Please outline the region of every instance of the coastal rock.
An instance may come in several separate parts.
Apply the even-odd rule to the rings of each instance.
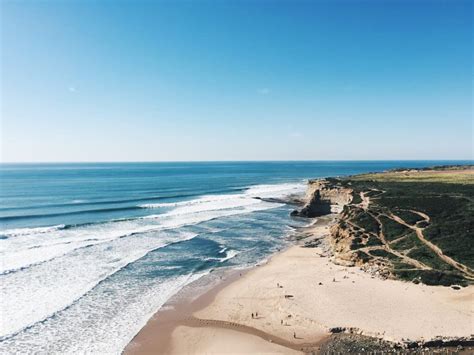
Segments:
[[[291,212],[291,216],[307,217],[310,218],[326,215],[332,213],[339,213],[345,205],[351,202],[352,198],[352,190],[348,188],[343,187],[333,180],[323,179],[309,181],[305,200],[307,201],[300,211],[295,210]]]

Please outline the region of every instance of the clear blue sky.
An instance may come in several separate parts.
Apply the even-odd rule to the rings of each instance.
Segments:
[[[472,84],[472,6],[470,1],[194,1],[3,1],[1,5],[1,37],[2,161],[101,161],[367,159],[473,159]]]

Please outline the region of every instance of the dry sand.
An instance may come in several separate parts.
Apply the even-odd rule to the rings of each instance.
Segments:
[[[172,353],[177,354],[278,354],[300,354],[301,352],[269,342],[255,335],[244,333],[231,329],[207,327],[207,328],[198,327],[178,326],[173,332],[171,345]]]
[[[474,333],[474,286],[456,290],[446,287],[435,287],[375,278],[355,267],[350,268],[333,264],[329,257],[323,257],[324,251],[322,247],[310,248],[293,246],[271,258],[267,264],[257,267],[220,289],[209,299],[191,312],[198,320],[178,321],[169,329],[166,345],[158,348],[156,344],[146,347],[156,353],[187,354],[262,353],[294,353],[303,346],[318,344],[327,337],[330,328],[336,327],[357,328],[364,334],[382,337],[387,340],[397,341],[408,340],[429,340],[437,336],[453,337],[470,336]],[[129,347],[126,353],[151,353],[147,351],[140,351],[140,334],[135,340],[135,347]],[[329,230],[326,225],[317,225],[313,231],[314,235],[324,235]],[[159,322],[156,328],[144,327],[144,334],[160,332]],[[258,313],[257,317],[252,318],[252,313]]]
[[[456,290],[446,287],[435,287],[375,278],[356,268],[350,268],[334,265],[326,257],[318,257],[319,248],[305,248],[295,246],[276,256],[266,265],[251,271],[241,279],[223,289],[212,304],[194,315],[200,318],[226,320],[250,326],[285,339],[297,342],[314,342],[332,327],[356,327],[363,331],[363,334],[379,336],[392,341],[431,339],[437,336],[457,337],[474,335],[474,286]],[[251,312],[258,312],[260,317],[256,320],[251,318]],[[299,339],[293,339],[294,331]],[[284,288],[278,288],[277,283],[281,284]],[[284,298],[291,294],[293,298]]]

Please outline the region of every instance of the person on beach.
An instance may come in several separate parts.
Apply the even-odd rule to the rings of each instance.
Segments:
[[[296,340],[296,332],[294,332],[294,337]]]
[[[253,320],[254,317],[254,314],[252,312],[251,316]]]
[[[258,312],[256,312],[255,315],[256,319],[258,316]]]

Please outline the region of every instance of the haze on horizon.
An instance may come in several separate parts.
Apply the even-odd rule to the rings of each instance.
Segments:
[[[472,159],[474,154],[472,108],[472,2],[463,0],[455,1],[211,1],[1,1],[1,162],[88,161],[296,160],[367,159]]]

